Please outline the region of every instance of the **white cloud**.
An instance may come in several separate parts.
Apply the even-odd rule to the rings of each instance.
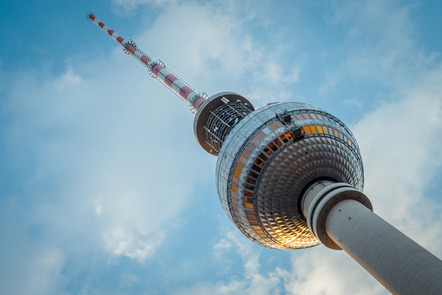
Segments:
[[[177,0],[112,0],[112,3],[117,6],[122,7],[126,12],[130,13],[137,9],[139,6],[152,4],[154,5],[158,5],[160,6],[172,3],[176,3],[179,1]]]
[[[30,179],[26,179],[24,197],[29,199],[30,192],[40,197],[40,201],[29,213],[38,222],[48,222],[50,232],[70,231],[74,237],[61,236],[70,239],[87,234],[91,239],[103,238],[101,245],[113,255],[124,255],[142,261],[151,256],[163,240],[169,229],[177,225],[178,219],[174,218],[193,196],[196,181],[204,183],[207,178],[202,168],[203,163],[195,161],[203,153],[192,139],[192,115],[186,111],[186,107],[148,76],[139,65],[116,49],[111,56],[77,67],[75,75],[73,68],[68,68],[64,74],[51,80],[26,74],[13,82],[8,96],[11,118],[11,124],[6,138],[11,149],[29,148],[29,153],[24,159],[16,158],[17,162],[31,161],[28,165],[32,170]],[[31,183],[49,183],[54,186],[49,193],[45,187],[32,192]],[[57,211],[47,214],[47,206],[55,207]],[[160,101],[163,96],[171,103]],[[177,126],[176,121],[186,122]],[[132,75],[120,75],[121,71]],[[62,223],[66,228],[60,229]],[[69,208],[66,212],[60,211]]]
[[[60,271],[62,267],[65,262],[65,258],[61,251],[57,249],[46,249],[41,252],[36,253],[37,255],[31,263],[29,274],[29,281],[24,283],[28,285],[29,289],[35,294],[51,293],[54,292],[53,283],[54,279],[61,279]]]
[[[293,273],[288,274],[289,281],[286,287],[289,291],[288,294],[361,294],[388,294],[384,288],[354,261],[346,254],[342,251],[337,251],[328,249],[321,245],[320,246],[298,253],[294,253],[293,258]]]
[[[188,288],[178,290],[173,293],[179,295],[192,294],[247,294],[256,294],[260,295],[271,294],[285,294],[283,283],[287,280],[289,275],[287,271],[278,267],[261,272],[261,267],[259,261],[261,251],[257,250],[252,243],[247,240],[237,231],[233,232],[229,231],[215,244],[214,249],[215,256],[224,263],[233,254],[239,255],[243,264],[242,277],[231,276],[226,282],[217,282],[213,283],[207,282],[200,282]]]
[[[82,78],[76,74],[74,72],[71,66],[69,66],[66,71],[62,76],[62,77],[58,79],[55,83],[54,87],[60,90],[63,90],[63,88],[68,86],[77,84],[81,82],[82,80]]]

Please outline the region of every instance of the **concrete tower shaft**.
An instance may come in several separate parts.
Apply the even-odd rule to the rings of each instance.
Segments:
[[[303,213],[307,220],[308,227],[323,244],[331,249],[344,250],[388,290],[393,294],[409,295],[420,294],[440,294],[442,289],[442,261],[374,213],[370,200],[361,192],[344,183],[333,183],[329,181],[319,181],[312,185],[304,194],[302,205]]]

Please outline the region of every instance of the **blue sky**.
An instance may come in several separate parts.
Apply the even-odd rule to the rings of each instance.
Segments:
[[[4,294],[388,294],[385,290],[345,253],[320,246],[298,251],[278,251],[257,246],[242,236],[225,215],[218,200],[214,178],[216,158],[203,151],[195,141],[192,129],[193,116],[182,102],[151,77],[139,63],[124,54],[117,44],[84,16],[90,11],[124,37],[134,39],[143,51],[162,61],[197,89],[212,94],[222,91],[235,91],[245,96],[258,107],[272,101],[301,101],[316,105],[334,114],[351,127],[360,145],[366,172],[365,192],[371,199],[377,213],[438,256],[442,257],[442,193],[439,180],[442,176],[442,72],[441,5],[436,1],[277,1],[212,1],[110,0],[103,1],[13,1],[0,3],[0,156],[0,291]]]

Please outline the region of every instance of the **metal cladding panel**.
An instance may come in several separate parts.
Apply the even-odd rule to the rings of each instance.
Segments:
[[[348,183],[359,189],[363,188],[363,166],[356,140],[347,127],[337,118],[314,106],[300,103],[272,103],[246,116],[234,127],[225,140],[219,154],[217,165],[217,186],[220,200],[228,216],[234,223],[249,239],[263,246],[279,249],[296,249],[314,246],[320,243],[309,230],[300,209],[300,199],[304,189],[313,181],[326,178]]]
[[[194,104],[200,107],[194,119],[194,128],[195,136],[199,144],[208,152],[213,155],[218,155],[220,149],[230,131],[244,118],[251,112],[254,110],[253,105],[245,98],[233,92],[222,92],[214,95],[204,101],[200,98],[194,99]]]

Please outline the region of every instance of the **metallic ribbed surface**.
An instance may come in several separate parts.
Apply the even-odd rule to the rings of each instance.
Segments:
[[[196,139],[202,148],[211,154],[217,156],[222,145],[229,132],[247,115],[254,110],[253,106],[245,97],[233,92],[222,92],[213,95],[206,100],[201,106],[195,116],[193,127]]]
[[[319,242],[309,230],[300,209],[300,198],[306,186],[319,179],[329,179],[350,184],[361,190],[363,186],[363,168],[356,140],[347,127],[335,117],[316,107],[300,103],[273,103],[249,114],[230,131],[220,151],[217,166],[217,184],[220,200],[228,216],[241,231],[251,240],[266,247],[281,249],[297,249],[317,245]]]
[[[207,125],[205,126],[206,134],[206,141],[219,152],[223,143],[232,128],[244,117],[252,111],[243,104],[244,103],[238,102],[228,102],[213,111],[207,122]]]

